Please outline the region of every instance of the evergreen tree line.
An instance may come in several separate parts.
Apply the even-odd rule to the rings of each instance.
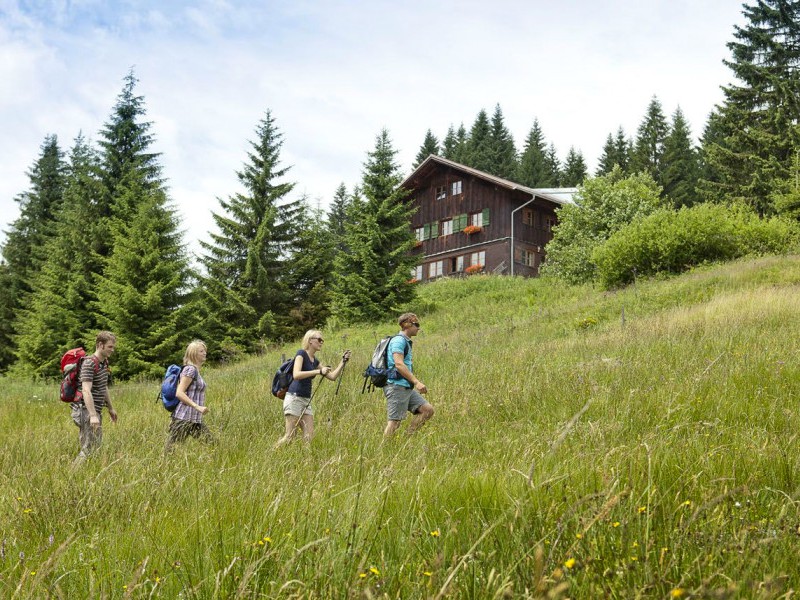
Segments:
[[[411,299],[414,293],[408,275],[415,261],[408,251],[414,242],[409,226],[410,209],[398,184],[403,180],[387,130],[380,132],[365,164],[362,184],[349,193],[342,183],[327,214],[312,207],[306,197],[291,197],[294,185],[280,159],[283,138],[270,111],[259,121],[244,165],[237,175],[242,191],[220,200],[218,212],[212,213],[217,230],[200,242],[199,269],[189,261],[180,216],[168,197],[158,154],[153,152],[152,124],[146,121],[144,98],[135,94],[136,77],[130,72],[95,146],[78,134],[70,151],[63,152],[55,135],[48,135],[28,175],[31,187],[16,198],[21,214],[7,232],[0,264],[0,370],[37,378],[58,375],[60,354],[78,344],[91,349],[97,330],[112,330],[119,340],[114,363],[115,377],[159,377],[168,363],[180,361],[184,347],[193,337],[208,340],[211,359],[225,360],[262,350],[267,344],[297,337],[310,327],[320,326],[333,314],[349,322],[376,319]]]

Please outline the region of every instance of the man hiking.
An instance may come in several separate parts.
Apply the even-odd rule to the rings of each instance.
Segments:
[[[71,408],[73,421],[79,428],[80,451],[75,462],[81,462],[87,458],[91,452],[101,445],[102,437],[102,408],[106,407],[112,422],[117,422],[117,414],[112,404],[108,391],[108,359],[114,351],[117,338],[109,331],[100,331],[96,337],[96,348],[94,353],[86,356],[83,360],[79,376],[83,395],[83,399],[79,402],[74,403]]]
[[[421,395],[427,393],[427,386],[413,375],[412,344],[411,338],[417,335],[421,327],[418,317],[413,313],[404,313],[398,319],[401,330],[390,342],[387,348],[387,366],[390,373],[396,373],[396,378],[390,377],[383,390],[387,401],[387,424],[383,435],[387,437],[392,436],[410,411],[414,416],[408,427],[409,435],[414,432],[433,416],[435,408]]]

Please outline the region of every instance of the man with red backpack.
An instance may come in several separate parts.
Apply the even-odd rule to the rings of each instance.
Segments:
[[[94,450],[101,445],[102,437],[102,408],[106,407],[112,422],[116,422],[118,416],[111,402],[108,390],[108,359],[114,351],[116,343],[116,337],[109,331],[100,331],[96,337],[96,348],[93,354],[85,356],[82,361],[79,377],[82,394],[82,400],[72,403],[72,418],[79,430],[80,452],[75,461],[81,462]]]

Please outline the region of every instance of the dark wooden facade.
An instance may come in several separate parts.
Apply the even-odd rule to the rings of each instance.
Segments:
[[[515,275],[536,276],[545,256],[545,247],[552,237],[552,228],[557,222],[555,208],[570,201],[575,188],[535,189],[526,187],[436,156],[430,156],[400,185],[411,192],[410,198],[416,210],[412,218],[412,227],[418,239],[414,252],[419,255],[422,268],[411,275],[414,279],[425,281],[443,276],[467,274],[475,272],[511,273],[511,224],[512,210],[520,208],[513,213],[515,258],[513,270]]]

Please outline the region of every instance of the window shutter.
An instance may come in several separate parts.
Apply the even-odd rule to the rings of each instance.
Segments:
[[[482,211],[482,224],[484,227],[488,225],[489,225],[489,208],[484,208]]]
[[[454,232],[462,231],[467,224],[468,214],[462,214],[454,217]]]
[[[430,224],[424,224],[423,229],[423,240],[427,240],[430,239]]]
[[[434,238],[438,237],[439,227],[439,223],[437,220],[436,222],[432,222],[430,225],[430,238]]]

